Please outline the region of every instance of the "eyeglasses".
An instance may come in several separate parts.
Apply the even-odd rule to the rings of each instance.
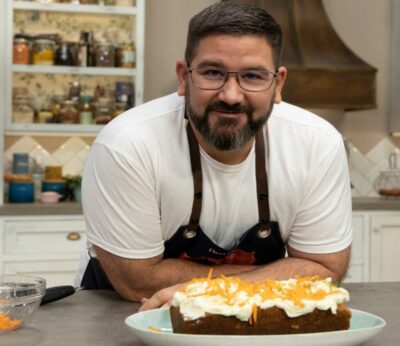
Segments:
[[[197,68],[187,69],[191,75],[192,83],[198,88],[204,90],[218,90],[223,88],[230,74],[236,75],[236,79],[239,85],[244,91],[257,92],[265,91],[271,88],[274,80],[277,77],[278,73],[267,70],[245,70],[234,72],[212,67],[201,67]]]

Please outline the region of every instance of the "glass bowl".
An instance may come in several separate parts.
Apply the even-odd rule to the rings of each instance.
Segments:
[[[42,278],[38,277],[22,275],[0,275],[0,334],[6,332],[17,329],[37,310],[46,291],[46,280]]]

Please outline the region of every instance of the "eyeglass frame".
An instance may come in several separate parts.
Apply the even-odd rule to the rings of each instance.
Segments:
[[[199,67],[195,68],[190,68],[190,66],[187,66],[187,70],[188,72],[191,76],[191,80],[194,86],[199,89],[213,91],[222,89],[225,85],[228,79],[230,74],[232,74],[236,75],[236,81],[241,89],[244,91],[249,92],[262,92],[271,89],[273,82],[277,77],[279,75],[279,71],[273,72],[266,69],[264,70],[256,70],[252,69],[236,71],[224,71],[226,74],[225,79],[221,87],[215,89],[213,88],[204,88],[197,86],[193,79],[193,71],[199,69]],[[239,75],[239,73],[244,72],[246,71],[258,71],[271,73],[273,77],[271,83],[267,89],[257,90],[250,90],[243,88],[240,82]]]

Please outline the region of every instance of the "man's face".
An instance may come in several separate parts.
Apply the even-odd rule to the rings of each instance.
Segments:
[[[271,111],[274,103],[280,102],[281,98],[280,92],[287,72],[284,68],[279,68],[279,74],[269,90],[258,92],[244,91],[238,84],[235,75],[230,75],[224,86],[218,90],[203,90],[194,86],[188,73],[184,62],[178,62],[177,71],[180,82],[178,94],[185,97],[186,109],[189,117],[195,127],[209,144],[217,150],[233,150],[242,148],[265,123]],[[251,36],[211,35],[201,40],[198,47],[197,53],[192,62],[190,68],[209,66],[228,71],[257,70],[267,70],[275,72],[272,50],[264,37]]]

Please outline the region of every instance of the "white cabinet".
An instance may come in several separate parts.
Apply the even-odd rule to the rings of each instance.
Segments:
[[[46,279],[48,287],[59,285],[73,285],[75,274],[78,268],[80,255],[86,244],[86,234],[83,216],[79,215],[73,216],[70,215],[66,216],[26,216],[4,217],[0,218],[0,272],[7,274],[26,274],[40,276]]]
[[[0,53],[4,55],[5,75],[0,81],[0,90],[4,91],[5,96],[4,117],[6,133],[24,132],[44,134],[52,132],[61,133],[97,133],[102,126],[98,125],[42,123],[19,123],[13,120],[13,103],[12,87],[28,87],[30,96],[34,98],[34,108],[39,109],[41,104],[47,103],[54,93],[61,89],[67,92],[69,83],[77,80],[82,86],[84,95],[93,95],[95,86],[103,83],[111,93],[108,97],[112,97],[112,91],[118,81],[134,83],[134,105],[142,104],[143,100],[144,46],[144,0],[134,0],[135,6],[126,7],[94,5],[78,5],[59,3],[50,3],[10,0],[3,0],[0,4],[0,12],[5,13],[5,20],[0,23],[0,28],[4,38],[3,43],[0,47]],[[20,33],[33,35],[54,34],[60,34],[64,41],[75,42],[79,41],[79,31],[92,31],[96,40],[106,39],[114,44],[121,44],[127,40],[132,40],[135,45],[135,56],[136,64],[135,68],[57,66],[49,65],[13,64],[13,38],[15,34]],[[108,36],[104,38],[105,30],[109,30]]]
[[[390,213],[377,213],[371,216],[370,243],[371,241],[370,251],[371,281],[400,281],[400,212]]]
[[[344,280],[346,282],[364,282],[369,281],[369,234],[368,230],[369,226],[369,216],[364,213],[354,212],[352,216],[353,230],[353,241],[352,245],[351,254],[350,265],[348,271]]]

